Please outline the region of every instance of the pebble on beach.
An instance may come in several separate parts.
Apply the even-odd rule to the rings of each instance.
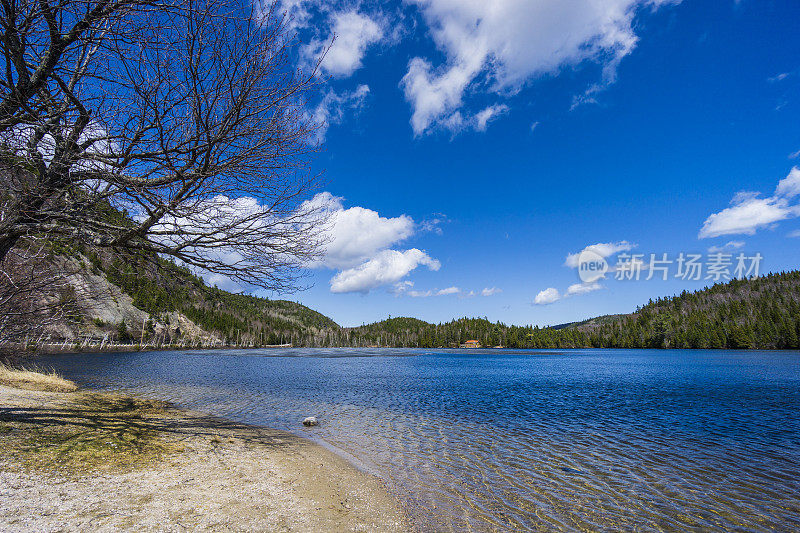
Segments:
[[[306,417],[303,421],[303,425],[309,427],[318,425],[318,421],[317,421],[316,417],[310,416],[311,417]]]

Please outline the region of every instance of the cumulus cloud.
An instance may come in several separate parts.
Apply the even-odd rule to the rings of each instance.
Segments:
[[[190,209],[184,209],[178,214],[166,214],[152,228],[154,235],[162,244],[204,257],[218,266],[225,265],[243,269],[260,261],[261,257],[253,255],[248,251],[261,230],[280,234],[289,231],[297,231],[298,219],[294,216],[309,217],[308,223],[314,225],[318,222],[315,212],[306,201],[292,214],[276,212],[256,198],[247,196],[235,197],[217,195],[210,198],[194,202]],[[185,265],[211,285],[235,292],[251,288],[246,282],[236,281],[221,273],[213,273],[199,267]],[[127,208],[133,219],[140,222],[146,219],[148,214],[135,204],[128,204]],[[291,257],[275,255],[276,259],[298,268],[305,266],[294,262]],[[240,246],[224,245],[220,241],[227,241],[230,235],[238,235]],[[177,264],[185,264],[178,259]]]
[[[306,207],[317,208],[326,214],[328,222],[326,237],[327,243],[324,257],[315,266],[322,266],[337,269],[354,267],[373,257],[379,252],[405,240],[413,235],[416,227],[414,220],[406,215],[395,217],[382,217],[378,212],[359,206],[344,209],[343,198],[335,196],[329,192],[318,193],[312,200],[305,203]]]
[[[563,295],[555,288],[548,288],[539,292],[534,300],[534,304],[539,305],[547,305],[566,298],[587,294],[605,288],[595,281],[591,283],[578,283],[570,285]]]
[[[440,263],[421,250],[414,248],[402,251],[389,249],[414,235],[420,227],[407,214],[396,217],[383,217],[378,212],[359,206],[345,208],[341,197],[335,196],[329,192],[322,192],[303,204],[304,208],[318,212],[327,220],[322,236],[325,243],[323,257],[308,266],[312,268],[328,268],[340,271],[331,280],[331,291],[336,293],[353,292],[365,293],[379,286],[394,285],[390,292],[397,296],[406,295],[419,297],[429,295],[413,290],[413,282],[401,279],[422,264],[432,270],[439,270]]]
[[[590,293],[605,288],[595,281],[590,283],[576,283],[569,286],[563,294],[558,291],[558,289],[551,287],[540,291],[536,296],[533,303],[536,305],[547,305],[563,299]]]
[[[407,100],[412,106],[411,125],[416,135],[422,134],[434,125],[451,121],[462,106],[467,87],[483,86],[498,94],[513,92],[531,79],[558,72],[563,68],[589,60],[603,65],[602,83],[595,84],[586,92],[589,98],[605,84],[613,83],[618,63],[634,49],[638,40],[633,27],[633,20],[638,9],[644,6],[657,7],[673,0],[577,0],[569,2],[554,0],[533,2],[526,0],[408,0],[419,8],[437,47],[446,57],[446,64],[434,66],[430,60],[422,57],[412,58],[401,84]]]
[[[434,271],[440,269],[440,263],[421,250],[414,248],[405,251],[389,250],[383,250],[361,265],[341,271],[331,279],[331,293],[342,293],[357,292],[365,294],[378,286],[395,284],[419,266],[423,265]]]
[[[545,305],[553,303],[557,301],[561,298],[559,291],[555,288],[551,287],[543,290],[538,293],[534,299],[534,304],[539,305]]]
[[[779,181],[774,194],[770,197],[762,198],[757,192],[741,192],[736,194],[731,202],[731,206],[717,213],[710,215],[703,224],[698,235],[699,239],[738,234],[753,235],[757,230],[772,226],[781,221],[800,216],[800,206],[789,202],[800,194],[800,169],[793,167],[787,177]]]
[[[700,231],[699,238],[709,238],[723,235],[740,234],[753,235],[759,229],[791,217],[793,213],[784,199],[750,197],[720,212],[709,216]]]
[[[362,62],[366,49],[372,44],[378,42],[383,38],[384,32],[382,27],[375,19],[353,10],[336,13],[331,16],[332,34],[323,39],[314,39],[302,48],[301,53],[308,63],[315,62],[324,54],[320,67],[323,72],[335,77],[349,77],[362,66]]]
[[[599,290],[603,288],[603,286],[596,282],[594,283],[577,283],[569,286],[567,290],[567,296],[578,295],[586,294],[592,292]]]
[[[787,198],[793,198],[796,196],[800,195],[800,168],[796,167],[793,167],[787,177],[781,180],[776,188],[775,195]]]
[[[305,70],[310,70],[319,64],[318,73],[337,78],[349,77],[362,66],[362,60],[369,46],[382,40],[384,35],[384,18],[361,13],[350,5],[342,9],[334,3],[329,3],[318,0],[280,0],[278,10],[286,16],[287,25],[299,33],[299,39],[308,43],[300,48],[300,65]],[[362,84],[352,91],[338,91],[328,90],[316,107],[309,108],[306,116],[319,124],[315,140],[318,145],[323,142],[329,125],[341,123],[346,115],[358,112],[363,106],[369,93],[369,86]],[[271,8],[271,3],[258,0],[254,3],[257,10],[264,12]]]
[[[623,241],[602,243],[597,243],[586,247],[579,252],[567,255],[565,262],[565,266],[572,268],[577,268],[580,254],[584,251],[589,250],[594,252],[604,258],[607,258],[620,252],[633,250],[637,245],[624,240]]]
[[[481,291],[481,295],[485,297],[492,296],[501,292],[502,292],[502,290],[496,287],[487,288],[489,287],[485,288]]]

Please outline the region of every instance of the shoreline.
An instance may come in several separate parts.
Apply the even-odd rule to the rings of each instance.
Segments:
[[[0,530],[182,530],[186,529],[300,531],[407,531],[409,522],[401,503],[390,494],[382,480],[361,470],[342,456],[312,440],[288,432],[234,422],[156,402],[90,391],[48,392],[0,386]]]
[[[35,362],[37,355],[77,355],[84,354],[141,353],[176,351],[201,351],[232,350],[251,351],[268,350],[278,353],[282,350],[298,349],[309,350],[330,350],[334,349],[347,350],[383,349],[394,350],[415,350],[460,351],[466,354],[480,353],[485,351],[520,352],[567,352],[593,350],[598,352],[621,351],[642,351],[665,352],[678,351],[701,352],[740,352],[745,353],[764,352],[783,353],[800,351],[796,348],[675,348],[585,347],[553,348],[512,348],[504,347],[478,348],[431,348],[409,347],[348,347],[340,346],[334,347],[276,346],[220,346],[206,347],[173,345],[160,347],[138,347],[124,345],[111,348],[87,347],[76,349],[72,347],[66,349],[44,348],[38,351],[30,351],[18,350],[6,353],[0,351],[0,364],[4,361],[15,363],[27,361]]]

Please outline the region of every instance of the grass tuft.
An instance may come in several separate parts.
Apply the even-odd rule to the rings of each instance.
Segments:
[[[0,363],[0,385],[8,386],[18,388],[32,390],[54,392],[71,392],[75,391],[79,388],[75,383],[64,378],[53,371],[47,373],[21,368],[14,368]]]

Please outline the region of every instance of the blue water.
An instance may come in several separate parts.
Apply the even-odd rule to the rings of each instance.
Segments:
[[[800,530],[800,352],[597,350],[572,351],[332,349],[253,350],[189,351],[48,356],[39,361],[88,387],[168,400],[180,405],[241,421],[283,429],[320,440],[354,457],[358,464],[386,480],[389,487],[406,505],[417,529],[443,531],[532,529],[555,530]],[[299,422],[311,414],[321,421],[320,427],[305,431]]]

